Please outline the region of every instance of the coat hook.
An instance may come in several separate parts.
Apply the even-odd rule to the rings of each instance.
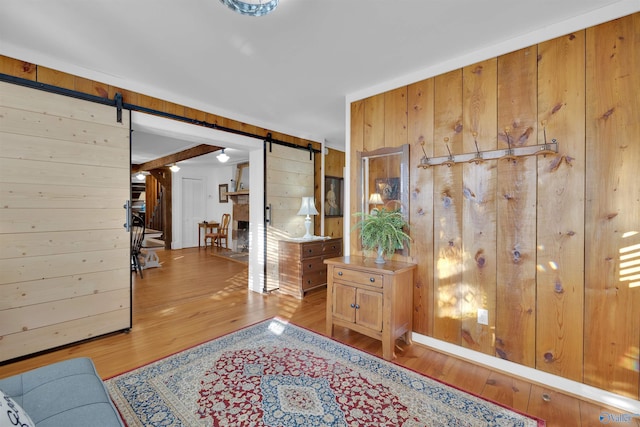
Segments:
[[[420,141],[420,142],[423,153],[424,154],[420,161],[420,165],[424,167],[428,167],[430,166],[429,159],[424,148],[425,141],[423,140]]]
[[[557,150],[555,151],[550,148],[547,142],[546,131],[546,121],[542,121],[543,129],[544,144],[542,147],[536,154],[542,154],[545,158],[547,154],[557,154]],[[557,141],[554,139],[552,139],[552,142],[554,143]]]
[[[477,141],[477,132],[473,131],[472,134],[474,138],[475,148],[476,146],[476,152],[475,157],[468,161],[472,163],[478,164],[483,163],[483,159],[482,154],[479,149]]]
[[[447,137],[444,138],[445,145],[449,154],[448,159],[448,160],[442,163],[450,167],[455,164],[455,160],[452,154],[448,145],[449,138]]]
[[[506,126],[504,130],[507,139],[508,149],[506,153],[502,158],[503,159],[510,161],[516,162],[517,158],[514,154],[513,150],[511,146],[509,130],[508,126],[507,128]]]

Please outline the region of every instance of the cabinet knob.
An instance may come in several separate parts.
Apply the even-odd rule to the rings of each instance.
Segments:
[[[342,270],[341,272],[340,270],[338,273],[339,276],[342,276],[343,274]]]
[[[369,279],[371,283],[374,283],[375,282],[375,278],[374,277],[370,277],[370,279]]]
[[[357,306],[353,303],[351,303],[350,306],[351,308],[355,308]]]
[[[355,309],[359,309],[361,307],[357,304],[355,304]]]

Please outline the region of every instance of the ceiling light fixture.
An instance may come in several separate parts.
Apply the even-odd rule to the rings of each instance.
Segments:
[[[216,156],[219,162],[224,163],[228,161],[230,157],[226,154],[225,153],[223,148],[222,151],[222,152]]]
[[[219,0],[224,4],[234,11],[243,15],[254,16],[261,16],[266,15],[273,11],[278,6],[279,0],[248,0],[244,1],[236,0]]]
[[[173,172],[177,172],[181,169],[180,168],[177,164],[173,163],[175,164],[173,164],[168,168]]]
[[[140,172],[136,174],[136,178],[141,181],[144,180],[145,180],[146,175],[144,173]]]

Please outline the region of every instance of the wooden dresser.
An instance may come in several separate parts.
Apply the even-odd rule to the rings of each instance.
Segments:
[[[327,268],[323,262],[326,258],[338,257],[342,255],[343,238],[321,239],[305,240],[299,239],[279,240],[279,288],[281,292],[292,295],[300,299],[304,298],[304,292],[325,285],[327,281]]]
[[[417,264],[389,261],[383,264],[374,264],[374,258],[351,256],[324,260],[328,267],[327,310],[326,318],[328,335],[333,337],[334,325],[342,326],[382,341],[383,359],[393,360],[396,339],[402,337],[407,344],[411,344],[414,273]]]

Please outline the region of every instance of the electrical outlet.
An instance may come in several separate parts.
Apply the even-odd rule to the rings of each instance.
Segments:
[[[488,325],[488,310],[484,309],[478,309],[477,314],[477,321],[479,324]]]

